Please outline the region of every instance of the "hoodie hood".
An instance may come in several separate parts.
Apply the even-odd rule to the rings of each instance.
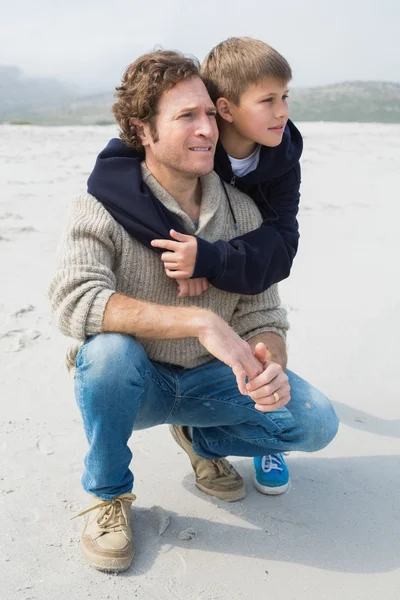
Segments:
[[[238,179],[242,182],[249,185],[267,183],[286,174],[298,163],[302,153],[303,145],[302,137],[299,131],[292,121],[288,120],[287,124],[285,128],[281,143],[275,147],[261,146],[260,159],[257,168],[243,177]],[[234,176],[229,158],[225,150],[220,142],[218,142],[215,158],[215,171],[227,182],[231,182]]]
[[[184,229],[181,220],[166,208],[156,197],[142,180],[141,163],[144,159],[144,154],[127,146],[119,138],[113,138],[98,156],[93,170],[88,180],[88,192],[99,200],[115,219],[130,233],[139,239],[170,238],[169,232],[171,228],[184,233]]]

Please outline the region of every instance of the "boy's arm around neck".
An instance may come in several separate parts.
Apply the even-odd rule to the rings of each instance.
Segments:
[[[227,241],[219,240],[213,244],[197,237],[198,244],[196,262],[192,278],[207,277],[213,286],[228,292],[252,295],[261,293],[274,284],[286,279],[289,275],[298,248],[299,232],[297,217],[300,195],[300,166],[296,165],[289,173],[271,182],[266,189],[267,195],[265,205],[258,204],[264,220],[259,228]],[[276,215],[272,218],[269,209]]]

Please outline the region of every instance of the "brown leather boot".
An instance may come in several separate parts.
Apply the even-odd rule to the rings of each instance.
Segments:
[[[187,428],[180,425],[172,425],[170,428],[171,433],[178,445],[188,454],[194,471],[196,476],[196,486],[202,491],[207,494],[226,501],[236,501],[242,499],[245,495],[245,488],[243,480],[241,476],[225,458],[214,460],[209,460],[201,457],[195,453],[192,446],[192,442],[187,432]]]
[[[91,496],[93,506],[76,516],[87,515],[85,527],[81,539],[81,547],[83,554],[90,565],[99,570],[106,571],[123,571],[129,568],[133,559],[134,549],[133,537],[130,525],[131,504],[136,498],[134,494],[127,493],[108,500],[104,500]]]

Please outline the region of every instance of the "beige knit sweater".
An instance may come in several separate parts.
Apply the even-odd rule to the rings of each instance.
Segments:
[[[121,225],[116,222],[99,201],[88,193],[75,199],[70,210],[66,227],[58,250],[55,273],[49,288],[52,310],[60,329],[65,335],[81,340],[101,332],[103,316],[108,299],[116,292],[141,300],[171,306],[197,306],[212,310],[230,324],[241,337],[247,340],[262,332],[272,331],[285,337],[288,324],[285,310],[281,308],[277,285],[256,296],[243,296],[222,291],[212,286],[200,296],[177,299],[177,283],[166,276],[160,256],[131,237]],[[239,230],[235,230],[233,220],[220,178],[214,173],[201,178],[202,198],[198,230],[170,195],[154,178],[143,163],[142,170],[144,180],[163,204],[183,221],[186,230],[212,242],[220,239],[227,240],[259,227],[262,217],[253,201],[237,189],[227,186]],[[150,359],[193,368],[213,358],[196,338],[186,338],[181,340],[139,339]],[[75,344],[68,353],[67,363],[70,368],[74,365],[79,344]]]

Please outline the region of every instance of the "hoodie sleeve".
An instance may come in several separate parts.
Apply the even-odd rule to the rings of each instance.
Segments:
[[[207,277],[213,286],[228,292],[253,295],[260,293],[289,276],[292,264],[297,251],[299,236],[297,217],[300,194],[300,166],[298,162],[290,172],[270,182],[264,192],[266,202],[264,206],[259,206],[264,220],[260,228],[233,239],[228,242],[220,240],[212,244],[198,237],[198,249],[195,267],[192,278]],[[276,215],[274,221],[271,220],[270,210]]]

